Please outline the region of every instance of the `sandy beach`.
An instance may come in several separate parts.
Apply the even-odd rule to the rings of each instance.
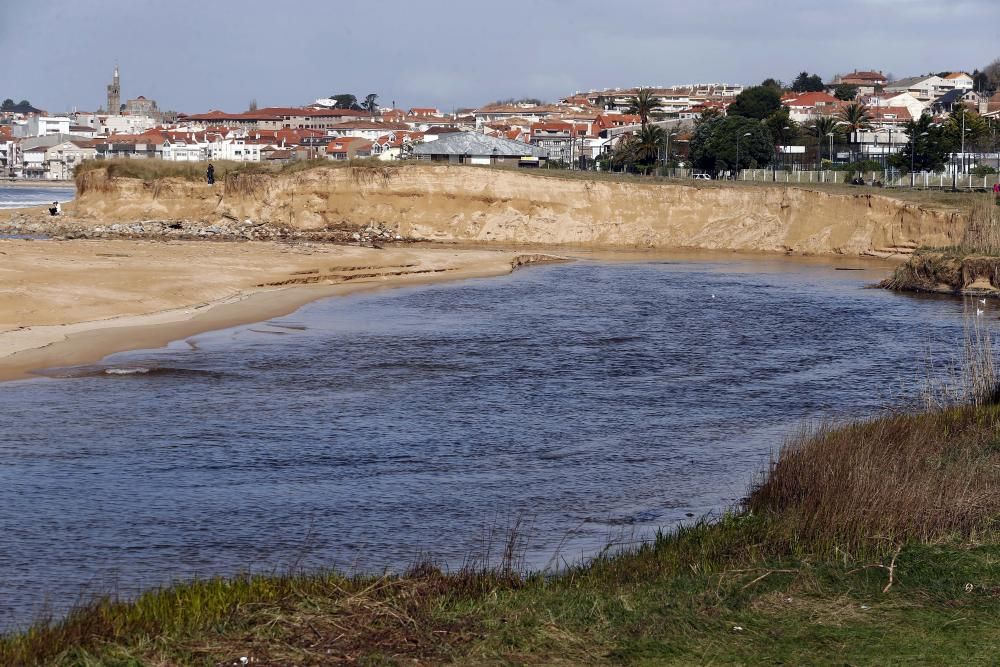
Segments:
[[[95,362],[114,352],[155,347],[199,333],[285,315],[315,299],[379,288],[504,274],[523,261],[524,252],[462,249],[401,247],[381,249],[332,245],[261,242],[181,242],[112,240],[41,241],[0,239],[0,381],[24,378],[37,369]]]

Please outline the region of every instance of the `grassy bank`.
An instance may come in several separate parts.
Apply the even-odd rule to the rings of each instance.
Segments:
[[[249,656],[257,664],[406,663],[709,664],[992,664],[1000,650],[1000,405],[982,400],[979,404],[908,414],[892,414],[839,427],[821,427],[790,441],[738,511],[669,535],[627,553],[607,554],[553,577],[521,576],[515,570],[516,535],[500,564],[448,574],[425,564],[400,577],[347,577],[323,574],[202,581],[151,592],[130,603],[99,602],[76,610],[64,620],[0,639],[0,664],[128,665],[135,664],[229,664]]]
[[[1000,295],[1000,200],[991,194],[983,195],[977,194],[970,198],[968,212],[964,219],[961,242],[956,246],[937,248],[920,248],[887,279],[879,285],[884,288],[902,291],[924,291],[993,296]]]

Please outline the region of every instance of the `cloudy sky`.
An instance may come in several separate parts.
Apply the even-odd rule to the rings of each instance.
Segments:
[[[378,94],[380,103],[404,106],[437,106],[445,110],[482,104],[498,98],[532,96],[550,100],[575,91],[614,86],[665,85],[693,82],[758,83],[769,75],[787,81],[802,69],[828,77],[854,69],[878,69],[898,77],[942,70],[973,70],[1000,56],[1000,0],[756,0],[673,1],[663,0],[515,0],[511,2],[424,0],[173,0],[166,2],[147,0],[0,0],[0,98],[24,99],[51,111],[102,107],[115,61],[121,65],[122,101],[141,95],[157,100],[161,108],[195,112],[213,109],[244,111],[252,98],[262,106],[302,104],[333,93]]]

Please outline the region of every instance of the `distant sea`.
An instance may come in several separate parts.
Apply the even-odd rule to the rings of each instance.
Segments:
[[[0,209],[5,209],[38,206],[58,201],[64,203],[72,199],[75,193],[72,187],[44,185],[35,186],[17,185],[18,186],[0,184]]]

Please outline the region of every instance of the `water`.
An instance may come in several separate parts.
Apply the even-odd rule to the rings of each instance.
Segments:
[[[955,299],[909,297],[863,288],[883,273],[836,271],[830,265],[774,260],[621,264],[587,262],[526,269],[507,277],[384,292],[316,302],[285,319],[196,337],[161,350],[116,355],[99,365],[54,371],[51,377],[0,385],[0,627],[22,626],[46,603],[60,611],[84,592],[115,590],[124,594],[179,578],[300,566],[372,571],[404,568],[425,552],[452,566],[480,550],[484,533],[522,513],[531,520],[527,564],[543,568],[558,549],[570,561],[597,550],[610,538],[638,536],[733,504],[782,439],[805,419],[872,413],[914,387],[929,352],[945,359],[961,337],[963,302]]]
[[[0,209],[5,209],[49,205],[56,200],[64,204],[73,199],[75,192],[73,188],[64,186],[61,187],[41,184],[37,186],[31,185],[21,185],[13,186],[0,184]]]

